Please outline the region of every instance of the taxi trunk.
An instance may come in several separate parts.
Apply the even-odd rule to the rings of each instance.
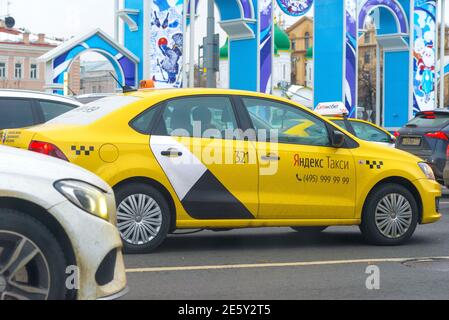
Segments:
[[[5,129],[0,131],[0,144],[12,147],[23,149],[28,149],[31,142],[36,133],[25,129]]]

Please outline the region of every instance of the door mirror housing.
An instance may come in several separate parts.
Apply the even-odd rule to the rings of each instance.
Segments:
[[[397,140],[398,139],[394,136],[390,136],[390,143],[395,144]]]
[[[340,148],[344,145],[346,137],[343,133],[337,130],[334,130],[332,133],[331,137],[332,147],[336,148]]]

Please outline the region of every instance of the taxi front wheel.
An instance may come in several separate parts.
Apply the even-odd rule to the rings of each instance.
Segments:
[[[160,192],[152,186],[140,183],[132,183],[116,189],[117,215],[117,224],[123,243],[124,252],[130,254],[137,254],[150,253],[160,246],[167,236],[170,225],[170,210],[167,202]]]
[[[415,231],[418,223],[419,213],[418,206],[414,197],[410,191],[401,185],[395,184],[386,184],[380,186],[373,190],[366,202],[361,225],[360,228],[364,236],[369,243],[382,246],[391,246],[403,244],[411,238]]]

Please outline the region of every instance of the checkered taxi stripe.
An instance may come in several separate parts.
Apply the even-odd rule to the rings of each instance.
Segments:
[[[92,155],[90,154],[95,151],[95,148],[92,146],[82,146],[76,147],[78,146],[72,146],[71,149],[77,156],[83,155],[88,156]]]
[[[370,167],[370,169],[378,169],[380,170],[384,166],[384,162],[382,161],[371,161],[367,160],[366,163],[366,165]]]

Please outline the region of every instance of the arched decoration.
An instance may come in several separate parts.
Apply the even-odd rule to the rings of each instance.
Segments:
[[[252,0],[215,0],[216,4],[219,9],[222,21],[239,19],[248,20],[252,20],[256,19],[254,7]]]
[[[378,8],[384,8],[391,12],[396,20],[397,28],[397,33],[408,34],[409,32],[409,23],[405,12],[402,6],[395,0],[367,0],[364,4],[360,10],[358,20],[358,26],[359,30],[363,30],[365,21],[367,16],[374,10]]]
[[[74,61],[82,54],[86,52],[97,52],[106,58],[112,65],[115,71],[121,85],[126,85],[132,87],[137,87],[137,67],[140,61],[135,55],[117,43],[102,30],[97,29],[81,37],[75,38],[55,48],[39,58],[39,61],[46,63],[47,70],[46,81],[46,87],[48,91],[61,93],[64,82],[64,74],[69,71]]]
[[[311,9],[313,5],[313,0],[277,0],[278,5],[281,10],[286,14],[290,16],[298,17],[306,15]]]

